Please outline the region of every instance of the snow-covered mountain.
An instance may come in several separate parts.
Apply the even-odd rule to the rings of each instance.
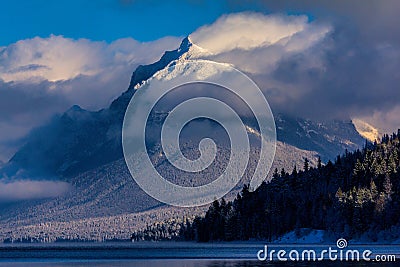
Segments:
[[[1,169],[0,176],[14,177],[18,172],[19,177],[71,177],[83,172],[122,158],[121,135],[122,121],[128,104],[135,91],[148,79],[173,61],[180,61],[188,59],[199,58],[202,53],[207,53],[197,46],[192,44],[189,38],[185,38],[177,50],[165,52],[159,61],[149,65],[140,66],[134,71],[128,90],[111,103],[109,108],[94,112],[82,109],[78,106],[74,106],[60,116],[55,118],[47,125],[33,131],[30,135],[25,145],[15,154],[7,165]],[[322,123],[280,114],[276,118],[278,140],[301,149],[317,152],[323,160],[328,160],[347,149],[352,150],[360,146],[364,143],[363,139],[357,132],[351,122],[336,121]]]
[[[365,144],[365,140],[357,131],[352,121],[348,121],[334,120],[326,122],[317,122],[310,120],[300,118],[296,118],[278,113],[275,118],[278,140],[289,144],[301,149],[318,152],[318,153],[324,161],[332,160],[338,155],[342,153],[346,150],[351,151],[361,147]]]
[[[61,179],[70,183],[73,189],[65,195],[57,198],[20,203],[3,208],[0,214],[0,223],[3,229],[18,231],[22,229],[43,229],[42,222],[49,222],[58,229],[65,228],[67,223],[73,222],[77,225],[93,222],[91,218],[109,218],[107,229],[112,229],[111,225],[119,218],[132,218],[138,214],[133,221],[139,225],[143,224],[143,220],[160,219],[160,210],[161,204],[148,196],[135,184],[128,171],[123,158],[121,139],[122,123],[127,106],[134,93],[154,75],[168,75],[166,67],[174,62],[206,57],[208,52],[192,43],[189,38],[185,38],[178,49],[165,52],[159,61],[149,65],[140,66],[134,71],[128,90],[112,102],[109,108],[94,112],[85,110],[75,105],[62,115],[55,118],[48,124],[33,131],[27,138],[27,143],[0,170],[0,179],[44,179]],[[353,150],[362,146],[364,141],[351,121],[316,122],[283,114],[276,114],[275,118],[278,140],[276,157],[272,168],[284,168],[290,171],[294,166],[301,167],[304,158],[309,158],[312,164],[316,164],[318,154],[325,162],[348,149]],[[178,184],[190,185],[210,182],[216,176],[213,172],[192,177],[192,179],[183,181],[178,173],[173,171],[157,148],[157,144],[153,144],[155,149],[152,156],[158,170],[166,175],[168,179]],[[258,148],[252,148],[249,166],[243,179],[231,196],[235,195],[243,184],[247,182],[258,158]],[[163,207],[162,215],[167,218],[174,216],[182,217],[188,210]],[[216,163],[216,172],[223,168],[229,154],[228,148],[223,148],[220,154],[221,160]],[[258,133],[251,125],[246,125],[250,138],[257,141]],[[149,118],[151,123],[160,124],[163,120],[163,114]],[[185,153],[194,157],[197,152],[187,146]],[[185,143],[192,143],[191,136],[183,136]],[[133,227],[127,226],[130,232]],[[107,230],[105,234],[112,236]],[[6,236],[2,231],[0,236]],[[18,224],[14,221],[18,217]]]

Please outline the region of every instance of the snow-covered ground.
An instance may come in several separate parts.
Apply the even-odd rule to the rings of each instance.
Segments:
[[[286,234],[273,242],[271,243],[286,244],[323,244],[333,240],[325,236],[325,231],[323,230],[319,230],[303,228],[297,231],[292,231]]]
[[[273,244],[317,244],[321,245],[324,244],[336,244],[336,240],[343,237],[335,237],[323,230],[312,229],[308,228],[301,228],[301,229],[293,231],[287,233],[281,237],[271,242]],[[373,245],[400,245],[400,239],[391,237],[389,233],[383,232],[378,234],[378,240],[372,240],[366,236],[354,239],[347,240],[349,244],[360,245],[372,244]]]

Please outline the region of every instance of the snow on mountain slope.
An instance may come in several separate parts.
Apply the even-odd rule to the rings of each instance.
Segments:
[[[301,118],[297,118],[283,114],[276,114],[275,118],[278,140],[285,142],[299,148],[312,151],[317,151],[324,162],[334,158],[338,155],[344,153],[345,149],[352,151],[363,146],[365,142],[364,138],[357,132],[354,124],[350,121],[344,121],[336,120],[325,122],[317,122]]]
[[[20,203],[3,209],[0,215],[0,242],[10,236],[9,232],[12,231],[14,238],[30,236],[37,236],[44,231],[47,237],[54,241],[58,238],[68,238],[68,236],[79,236],[84,239],[91,240],[98,240],[98,236],[90,237],[90,230],[94,222],[98,222],[96,230],[102,237],[107,236],[111,239],[115,237],[122,238],[129,238],[129,233],[160,221],[173,218],[178,220],[186,216],[193,216],[204,211],[208,207],[190,208],[179,208],[163,205],[150,197],[140,189],[131,177],[123,159],[121,159],[106,165],[84,173],[69,180],[74,189],[65,195],[52,199],[41,200]],[[296,165],[298,169],[302,166],[304,157],[310,159],[311,165],[315,166],[317,162],[316,153],[302,150],[278,141],[277,146],[280,153],[276,156],[272,170],[283,168],[290,170]],[[159,170],[171,180],[187,186],[194,185],[196,181],[186,181],[176,180],[176,174],[167,166],[161,164]],[[232,192],[227,195],[225,199],[233,199],[241,189],[244,183],[249,181],[250,170],[245,177]],[[212,181],[214,173],[210,172],[202,175],[202,182]],[[257,159],[257,152],[252,154],[249,170],[254,169]],[[115,233],[116,227],[124,233]],[[272,177],[273,170],[267,176]]]
[[[370,141],[375,142],[373,141],[379,140],[380,136],[380,134],[377,128],[375,128],[371,125],[359,119],[355,119],[355,118],[351,120],[355,126],[358,133],[362,136]]]

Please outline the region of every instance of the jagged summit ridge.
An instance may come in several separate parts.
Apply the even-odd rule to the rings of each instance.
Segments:
[[[178,49],[176,50],[180,53],[184,53],[188,51],[189,51],[190,48],[193,44],[189,36],[188,36],[184,38],[181,43]]]
[[[207,58],[210,54],[207,50],[200,47],[192,42],[190,36],[186,36],[182,41],[178,49],[170,51],[166,51],[160,59],[160,60],[152,64],[148,65],[140,65],[135,71],[132,76],[130,84],[130,88],[136,89],[140,88],[141,84],[150,78],[159,71],[166,68],[170,64],[175,61],[182,61],[190,59],[194,59]]]
[[[190,59],[196,59],[207,58],[210,54],[208,51],[200,47],[192,42],[190,36],[186,36],[182,41],[180,45],[177,49],[170,51],[166,51],[161,58],[157,62],[147,65],[139,65],[134,72],[133,72],[128,90],[121,95],[120,97],[113,101],[110,107],[111,110],[125,110],[136,89],[140,88],[144,82],[145,82],[158,72],[164,69],[173,62],[178,61],[182,61]]]
[[[154,63],[147,65],[141,65],[137,67],[132,76],[130,84],[129,89],[133,88],[137,88],[142,82],[147,80],[153,76],[156,72],[164,68],[171,62],[180,58],[187,53],[192,50],[193,44],[187,35],[182,41],[178,49],[170,51],[166,51],[160,59],[160,60]]]
[[[130,84],[127,91],[126,91],[119,97],[113,101],[110,107],[110,110],[118,111],[125,110],[136,89],[140,87],[142,83],[150,78],[157,72],[165,68],[169,64],[173,61],[179,59],[183,54],[187,53],[192,46],[192,44],[188,36],[182,40],[182,41],[178,49],[170,51],[166,51],[161,58],[157,62],[147,65],[139,65],[133,73],[131,77]]]

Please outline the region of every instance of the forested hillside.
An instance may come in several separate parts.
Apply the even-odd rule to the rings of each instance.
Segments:
[[[186,224],[181,233],[182,237],[188,239],[194,239],[205,242],[215,240],[247,240],[251,238],[257,238],[271,240],[293,230],[303,228],[310,228],[326,230],[335,235],[347,238],[365,238],[375,241],[379,238],[395,238],[400,236],[400,163],[399,159],[400,151],[400,130],[391,136],[385,135],[379,144],[367,144],[364,149],[338,156],[334,162],[329,162],[323,167],[321,163],[315,168],[310,167],[306,158],[302,170],[293,169],[290,175],[286,170],[275,170],[274,178],[268,183],[264,183],[255,193],[250,193],[246,186],[233,202],[215,201],[209,209],[204,218],[197,217],[192,224]]]
[[[246,185],[233,202],[215,201],[210,207],[204,217],[198,217],[192,222],[187,222],[180,227],[180,239],[196,240],[201,242],[227,240],[247,240],[251,238],[273,240],[290,231],[303,228],[309,228],[325,230],[333,235],[348,238],[361,238],[373,241],[400,238],[400,139],[400,130],[391,136],[385,135],[380,143],[366,144],[364,149],[338,156],[334,162],[329,161],[325,166],[319,163],[317,167],[310,167],[306,158],[301,170],[295,167],[290,174],[285,170],[275,170],[274,177],[269,183],[264,183],[256,191],[251,193]],[[151,234],[145,231],[140,233],[141,237]],[[139,237],[134,235],[135,240]]]

